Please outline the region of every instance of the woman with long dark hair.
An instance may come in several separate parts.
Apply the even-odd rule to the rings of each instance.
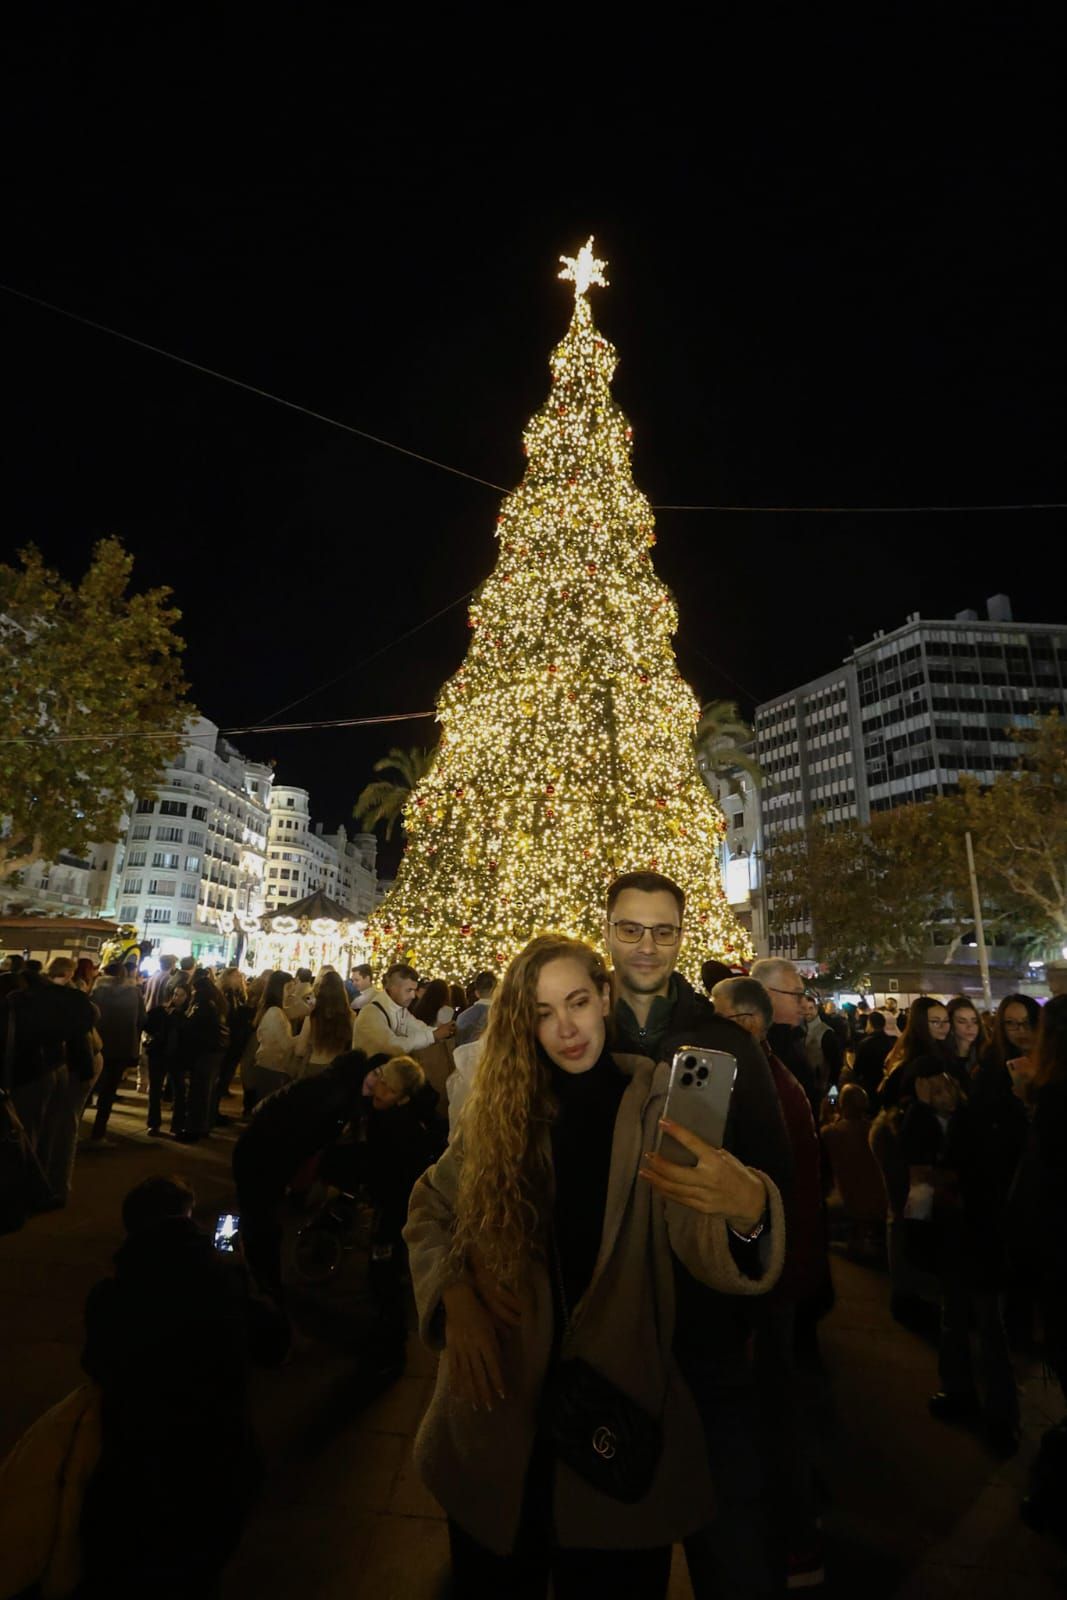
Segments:
[[[966,995],[958,995],[948,1002],[949,1031],[947,1037],[948,1048],[956,1063],[970,1076],[977,1067],[983,1044],[982,1029],[980,1015],[974,1002]]]
[[[228,1038],[227,1005],[211,974],[199,969],[193,976],[190,1002],[181,1020],[180,1045],[182,1060],[188,1073],[189,1087],[186,1122],[175,1135],[183,1142],[194,1143],[209,1136],[214,1123],[215,1089]]]
[[[784,1243],[780,1196],[771,1181],[672,1124],[670,1131],[698,1162],[684,1167],[654,1155],[669,1071],[641,1057],[614,1056],[606,1046],[611,984],[602,961],[591,948],[561,935],[535,938],[509,965],[490,1015],[477,1077],[452,1146],[413,1190],[405,1233],[423,1337],[442,1352],[434,1397],[415,1441],[418,1469],[448,1514],[456,1598],[489,1593],[542,1600],[551,1574],[557,1600],[595,1593],[655,1600],[666,1593],[672,1543],[706,1524],[711,1492],[700,1420],[672,1357],[675,1256],[697,1278],[725,1294],[764,1294],[779,1276]]]
[[[1042,1013],[1037,1001],[1030,996],[1014,993],[1002,999],[995,1014],[992,1040],[982,1055],[982,1066],[1007,1071],[1009,1062],[1017,1058],[1028,1056],[1036,1043]]]
[[[427,983],[424,993],[412,1008],[412,1015],[433,1028],[453,1020],[453,1015],[448,984],[442,980],[434,979]]]
[[[329,970],[321,974],[315,988],[315,1009],[304,1019],[294,1047],[298,1076],[312,1076],[327,1066],[339,1055],[353,1049],[354,1019],[343,981],[337,971]]]
[[[950,1023],[948,1010],[944,1003],[930,996],[922,996],[910,1006],[905,1029],[894,1045],[886,1061],[887,1078],[901,1068],[907,1068],[922,1058],[949,1059],[948,1038]]]
[[[238,968],[228,968],[221,974],[218,987],[225,1003],[228,1038],[223,1055],[214,1097],[214,1125],[226,1125],[232,1120],[221,1112],[221,1102],[229,1092],[234,1075],[247,1047],[253,1031],[254,1012],[249,1000],[246,980]]]

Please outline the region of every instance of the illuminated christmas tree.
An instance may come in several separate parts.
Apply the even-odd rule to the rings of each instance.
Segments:
[[[465,980],[482,967],[500,971],[514,952],[540,931],[565,931],[600,945],[606,885],[622,871],[654,869],[675,879],[689,896],[681,966],[692,975],[706,958],[750,957],[750,944],[724,901],[717,852],[726,825],[698,770],[692,744],[699,702],[678,671],[671,642],[678,623],[674,602],[651,568],[654,519],[630,472],[632,430],[609,393],[617,353],[595,328],[587,298],[590,285],[607,285],[590,240],[559,276],[575,284],[575,308],[569,331],[551,357],[552,391],[523,436],[528,465],[522,484],[505,498],[497,523],[500,559],[469,608],[471,639],[466,661],[441,692],[436,711],[442,730],[436,758],[405,808],[407,844],[394,888],[373,917],[370,930],[377,960],[408,960],[426,975]]]

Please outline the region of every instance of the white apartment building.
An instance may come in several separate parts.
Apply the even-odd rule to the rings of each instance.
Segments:
[[[98,909],[132,924],[163,953],[189,954],[215,960],[234,957],[243,927],[253,925],[264,910],[263,890],[273,769],[247,760],[219,733],[217,725],[202,717],[188,725],[183,750],[166,768],[155,791],[131,803],[123,840],[111,869],[112,879]]]
[[[727,901],[738,920],[750,935],[757,958],[768,955],[765,899],[763,881],[763,841],[760,788],[741,767],[729,773],[712,773],[699,758],[698,764],[705,782],[724,813],[728,828],[718,850],[721,877]],[[742,748],[754,754],[753,743]]]
[[[756,753],[766,777],[761,793],[762,825],[768,848],[782,835],[807,827],[817,814],[833,823],[867,822],[874,812],[956,791],[962,774],[990,784],[998,772],[1013,770],[1022,749],[1012,730],[1056,709],[1067,715],[1067,627],[1014,621],[1007,595],[990,597],[985,620],[969,609],[950,620],[925,620],[914,612],[899,629],[879,633],[832,672],[759,705],[755,715]],[[791,956],[807,944],[810,929],[777,923],[770,906],[770,953]]]
[[[350,838],[342,825],[332,834],[326,834],[322,823],[311,823],[309,791],[295,786],[274,785],[270,798],[268,853],[265,878],[265,898],[268,909],[284,909],[287,903],[295,903],[320,890],[361,920],[369,916],[376,902],[377,877],[376,872],[377,840],[373,834],[355,834]]]

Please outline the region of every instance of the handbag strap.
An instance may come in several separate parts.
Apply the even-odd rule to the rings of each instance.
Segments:
[[[553,1280],[563,1315],[563,1326],[560,1339],[560,1349],[572,1330],[572,1311],[566,1295],[557,1235],[553,1219],[549,1229],[549,1247],[553,1269]],[[658,1419],[662,1424],[670,1382],[670,1369],[671,1355],[669,1351],[664,1353],[664,1377],[663,1388],[658,1407]],[[657,1335],[661,1334],[657,1323]]]

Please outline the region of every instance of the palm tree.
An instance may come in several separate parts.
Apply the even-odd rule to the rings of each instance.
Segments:
[[[394,748],[375,763],[372,770],[376,772],[395,771],[399,777],[371,782],[363,789],[353,808],[353,817],[370,832],[380,823],[385,823],[385,839],[390,839],[397,823],[402,823],[402,812],[416,786],[430,769],[436,750],[416,747],[409,750]]]
[[[757,788],[765,781],[762,768],[750,750],[754,738],[752,729],[740,714],[737,703],[725,700],[711,700],[703,706],[694,736],[694,747],[698,766],[709,788],[713,788],[713,780],[727,780],[731,792],[737,792],[737,780],[744,773]]]

